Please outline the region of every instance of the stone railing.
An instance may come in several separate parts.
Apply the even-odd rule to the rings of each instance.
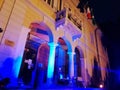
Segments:
[[[55,18],[56,23],[56,27],[60,26],[58,25],[63,25],[65,22],[66,17],[68,19],[72,22],[75,24],[73,25],[76,25],[81,31],[82,29],[82,21],[81,21],[79,17],[78,19],[78,16],[74,14],[73,16],[73,12],[72,14],[69,10],[66,9],[64,9],[56,13],[56,20]]]

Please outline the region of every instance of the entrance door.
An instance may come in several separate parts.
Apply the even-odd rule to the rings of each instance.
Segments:
[[[24,53],[21,66],[20,70],[19,77],[18,77],[20,81],[19,82],[23,83],[25,85],[33,85],[33,80],[34,76],[33,75],[35,71],[36,59],[37,53],[37,49],[39,44],[38,43],[33,41],[29,39],[28,38],[24,51]]]
[[[41,44],[38,50],[37,57],[37,61],[36,70],[35,83],[35,87],[41,87],[43,85],[47,83],[47,69],[48,65],[49,51],[49,45],[48,47],[47,43],[43,43],[45,44]]]
[[[74,65],[75,69],[74,70],[76,71],[74,71],[76,79],[77,77],[81,77],[81,67],[80,54],[79,50],[76,48],[75,49],[75,53],[76,53],[74,57]]]
[[[59,38],[58,43],[59,44],[56,48],[55,59],[55,64],[54,75],[54,79],[56,83],[61,84],[67,84],[68,82],[67,80],[68,76],[69,71],[68,73],[69,69],[68,71],[69,67],[68,69],[69,65],[68,67],[69,63],[69,61],[67,60],[69,60],[67,52],[68,50],[67,49],[67,45],[66,45],[64,40],[61,38]]]

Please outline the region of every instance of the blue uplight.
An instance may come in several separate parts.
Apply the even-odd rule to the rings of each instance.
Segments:
[[[63,79],[63,75],[61,73],[60,75],[60,79]]]
[[[11,73],[13,66],[12,68],[14,59],[10,57],[6,58],[8,59],[5,59],[0,69],[0,76],[3,78],[9,77],[9,79],[12,75],[12,71]]]
[[[50,52],[48,64],[48,74],[47,72],[48,76],[47,74],[48,78],[52,78],[53,76],[54,69],[54,65],[55,53],[55,47],[50,47]]]
[[[58,44],[53,43],[49,43],[50,49],[49,57],[48,64],[47,78],[50,79],[52,79],[53,78],[54,70],[55,56],[55,49],[57,45]]]
[[[19,74],[20,68],[22,61],[22,57],[20,56],[18,56],[14,62],[13,70],[13,74],[15,78],[17,78]]]

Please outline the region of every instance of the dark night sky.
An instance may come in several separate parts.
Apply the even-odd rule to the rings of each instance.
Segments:
[[[118,0],[90,0],[95,2],[94,4],[96,5],[93,5],[94,13],[96,20],[96,21],[98,25],[101,29],[105,36],[106,40],[105,42],[108,49],[110,64],[112,69],[120,69],[120,63],[119,65],[120,55],[119,53],[120,49],[120,30],[119,32],[120,28],[120,10],[119,6],[120,2],[119,4],[120,1]]]

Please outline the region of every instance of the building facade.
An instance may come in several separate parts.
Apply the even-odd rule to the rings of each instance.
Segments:
[[[103,46],[101,40],[102,36],[102,32],[100,30],[97,26],[93,24],[91,20],[87,18],[87,13],[80,13],[79,9],[76,8],[80,0],[21,0],[0,0],[0,28],[4,31],[0,33],[0,78],[9,77],[14,85],[16,84],[18,79],[22,79],[25,84],[29,83],[33,86],[40,86],[43,84],[49,84],[58,83],[62,84],[73,83],[79,84],[84,87],[90,86],[91,85],[96,86],[102,83],[103,85],[108,75],[107,68],[109,64],[108,60],[107,51]]]

